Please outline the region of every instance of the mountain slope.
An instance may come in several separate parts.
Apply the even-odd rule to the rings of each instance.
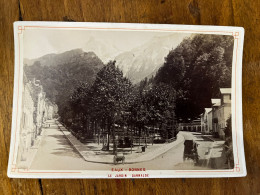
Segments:
[[[65,63],[70,62],[70,60],[79,55],[85,52],[81,49],[75,49],[73,50],[68,51],[58,54],[53,54],[55,53],[45,55],[41,57],[34,59],[24,59],[24,64],[29,66],[33,65],[36,61],[41,62],[39,63],[43,66],[51,66]]]
[[[164,58],[168,55],[169,51],[177,47],[179,43],[183,40],[183,35],[179,36],[175,34],[174,35],[155,37],[151,40],[145,44],[132,50],[128,52],[125,52],[119,55],[115,58],[117,66],[123,71],[124,75],[128,77],[133,83],[137,83],[146,77],[150,77],[154,75],[157,71],[164,63]]]
[[[111,43],[107,41],[103,40],[102,41],[96,38],[92,37],[91,36],[84,46],[83,49],[85,52],[93,52],[105,63],[106,63],[110,60],[114,60],[115,57],[120,53],[119,49],[118,49]]]
[[[85,82],[89,83],[93,82],[95,78],[97,73],[104,65],[102,61],[97,57],[95,53],[91,52],[85,52],[78,50],[73,50],[59,54],[52,54],[48,56],[48,60],[44,57],[37,59],[33,65],[24,67],[24,70],[29,80],[35,79],[40,80],[47,97],[53,102],[55,102],[58,106],[62,104],[69,99],[75,87],[81,82]],[[67,59],[64,63],[63,60],[57,60],[62,56]],[[53,65],[47,65],[46,63],[51,64]]]

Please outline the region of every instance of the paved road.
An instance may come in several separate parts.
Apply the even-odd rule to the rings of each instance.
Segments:
[[[72,146],[62,132],[58,128],[54,121],[49,121],[50,127],[43,130],[43,134],[41,143],[30,168],[30,169],[45,170],[109,170],[116,166],[110,164],[92,163],[85,161]],[[183,162],[183,156],[184,146],[183,142],[178,145],[170,150],[151,161],[139,163],[121,165],[123,164],[116,165],[121,168],[125,168],[129,167],[134,168],[144,168],[151,170],[158,170],[165,169],[163,170],[182,169],[201,169],[201,167],[195,167],[193,162],[189,161]],[[183,134],[186,139],[194,139],[194,135],[188,132],[184,132]],[[201,155],[208,149],[204,142],[201,146]]]
[[[214,142],[205,136],[203,136],[199,133],[193,132],[181,132],[185,139],[192,139],[197,143],[199,144],[197,149],[198,151],[199,159],[200,159],[198,164],[202,167],[209,167],[213,169],[224,169],[228,168],[226,162],[226,157],[224,149],[224,140],[216,139]]]
[[[76,170],[93,169],[97,169],[99,165],[92,163],[86,162],[77,152],[70,144],[67,139],[62,132],[58,130],[58,126],[53,121],[49,121],[50,127],[43,130],[43,134],[42,138],[41,143],[34,159],[30,168],[30,169],[45,170]],[[107,165],[102,165],[105,166]]]

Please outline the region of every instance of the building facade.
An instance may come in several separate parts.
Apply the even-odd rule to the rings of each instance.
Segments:
[[[29,154],[31,147],[36,144],[37,138],[41,133],[44,126],[45,121],[53,118],[54,108],[56,105],[52,104],[49,100],[46,99],[46,95],[44,91],[42,86],[40,85],[40,81],[34,79],[33,81],[28,80],[25,73],[23,78],[22,97],[22,102],[20,126],[20,132],[18,154],[17,158],[19,166],[24,168],[28,168],[27,162]]]
[[[45,92],[44,92],[39,80],[35,80],[35,78],[32,83],[32,95],[34,103],[35,108],[34,115],[34,122],[36,126],[35,138],[39,135],[41,134],[42,128],[47,117],[45,116],[47,115],[45,105]]]
[[[34,103],[31,94],[31,84],[27,82],[27,78],[25,77],[24,76],[24,81],[22,89],[22,108],[20,126],[20,139],[18,156],[18,160],[23,161],[27,160],[28,150],[29,152],[30,147],[34,145],[34,137],[35,125],[33,121],[33,116],[35,108],[34,107]]]
[[[231,113],[231,88],[221,88],[220,90],[221,94],[221,98],[219,99],[212,99],[212,118],[213,132],[218,134],[220,138],[224,139],[225,137],[225,135],[224,130],[226,126],[226,122],[229,117],[230,117]]]
[[[200,119],[197,119],[193,120],[189,122],[187,122],[179,123],[178,130],[181,131],[188,131],[197,132],[201,132],[201,121]]]
[[[205,108],[204,112],[201,115],[201,132],[204,134],[211,134],[212,132],[212,108]]]

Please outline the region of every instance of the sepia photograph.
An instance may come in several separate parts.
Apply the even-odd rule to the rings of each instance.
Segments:
[[[80,28],[73,29],[47,28],[24,27],[18,28],[19,36],[19,61],[20,67],[18,96],[19,101],[17,108],[17,120],[13,153],[15,165],[17,170],[72,171],[110,171],[113,175],[107,174],[107,177],[149,177],[147,171],[173,170],[209,171],[223,170],[230,171],[235,169],[234,150],[234,124],[233,101],[234,71],[235,37],[232,33],[206,33],[202,31],[172,31],[118,29]],[[136,174],[127,175],[126,172]]]

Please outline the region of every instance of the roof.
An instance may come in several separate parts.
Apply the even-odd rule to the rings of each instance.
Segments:
[[[205,112],[208,113],[213,110],[211,109],[213,108],[205,108]]]
[[[222,94],[231,94],[231,88],[220,88],[221,95]]]
[[[221,100],[219,99],[211,99],[212,105],[215,106],[220,106],[221,102]]]

